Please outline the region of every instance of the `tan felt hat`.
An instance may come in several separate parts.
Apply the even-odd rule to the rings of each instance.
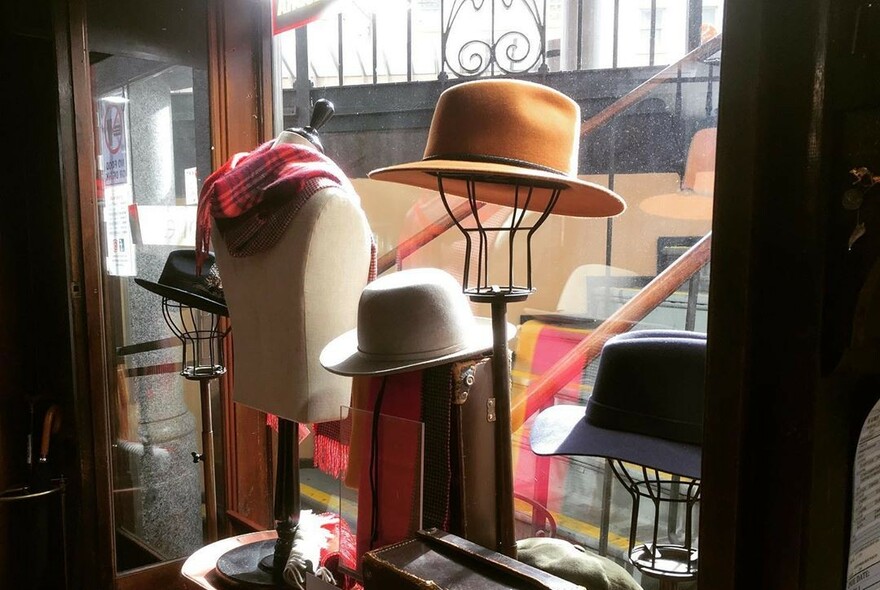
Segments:
[[[438,178],[442,176],[442,186],[445,193],[468,197],[470,181],[477,183],[471,188],[477,200],[543,212],[555,188],[562,189],[552,212],[561,215],[584,217],[608,217],[620,214],[627,208],[622,198],[608,188],[576,178],[580,135],[580,108],[571,98],[549,87],[529,82],[506,79],[493,79],[467,82],[450,87],[440,95],[433,117],[423,160],[372,170],[369,178],[438,190]]]

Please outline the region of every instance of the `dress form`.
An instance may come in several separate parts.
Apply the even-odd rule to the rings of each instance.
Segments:
[[[351,379],[326,372],[319,362],[320,351],[337,335],[355,327],[359,297],[368,279],[371,254],[371,233],[357,195],[346,181],[346,186],[323,188],[308,198],[291,220],[279,241],[267,251],[244,257],[232,257],[220,232],[214,227],[212,238],[234,334],[234,401],[279,416],[279,436],[274,511],[279,540],[267,555],[265,547],[254,550],[256,561],[262,559],[262,569],[270,571],[269,581],[278,582],[279,570],[287,561],[300,515],[297,424],[340,420],[340,407],[350,405]],[[272,146],[295,143],[322,151],[316,131],[317,108],[310,128],[283,131]],[[224,573],[220,559],[217,571]]]
[[[294,217],[281,240],[270,250],[243,258],[231,257],[218,230],[214,229],[213,242],[234,329],[235,354],[234,401],[301,423],[310,423],[339,420],[341,406],[349,404],[351,380],[323,370],[318,360],[321,349],[337,335],[355,327],[359,296],[367,281],[370,258],[370,230],[356,193],[332,186],[311,196]],[[276,140],[276,145],[283,143],[311,143],[293,131],[283,131]]]

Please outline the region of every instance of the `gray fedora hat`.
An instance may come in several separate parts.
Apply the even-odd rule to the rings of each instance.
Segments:
[[[701,452],[706,353],[706,335],[701,333],[667,330],[646,330],[618,335],[608,340],[604,345],[592,394],[585,409],[569,405],[554,406],[540,413],[531,430],[531,447],[537,455],[589,455],[621,460],[653,468],[664,472],[699,479],[701,471]]]
[[[435,267],[405,270],[381,277],[367,285],[360,296],[356,329],[346,332],[326,345],[320,356],[320,362],[329,371],[343,375],[383,375],[413,371],[449,363],[478,355],[492,349],[493,339],[491,320],[474,316],[458,282],[449,274]],[[516,333],[514,326],[507,324],[508,340]]]

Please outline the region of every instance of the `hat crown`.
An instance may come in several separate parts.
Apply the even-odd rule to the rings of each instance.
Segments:
[[[567,96],[547,86],[523,81],[505,79],[470,81],[453,86],[441,93],[434,112],[424,155],[425,159],[444,158],[454,159],[458,158],[502,162],[507,161],[524,166],[550,170],[573,177],[577,174],[580,114],[579,106]]]
[[[646,330],[619,335],[608,340],[603,349],[592,394],[588,402],[586,413],[586,421],[595,426],[647,435],[684,443],[700,445],[702,440],[703,402],[705,383],[706,336],[699,333],[669,330]]]
[[[169,253],[168,257],[158,280],[158,284],[175,288],[222,302],[224,298],[215,259],[212,253],[207,253],[203,263],[201,273],[197,272],[196,250],[176,250]]]
[[[475,321],[469,305],[457,281],[449,274],[439,269],[410,269],[380,278],[367,285],[360,297],[358,312],[357,331],[358,350],[365,356],[384,361],[417,361],[435,358],[461,351],[467,347],[475,327]]]

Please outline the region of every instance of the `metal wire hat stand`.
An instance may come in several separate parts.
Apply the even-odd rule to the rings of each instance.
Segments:
[[[187,379],[201,381],[215,378],[226,373],[226,368],[223,362],[223,341],[229,330],[220,326],[220,316],[163,297],[162,306],[163,316],[167,324],[174,334],[182,342],[183,352],[181,375]]]
[[[652,468],[627,464],[617,459],[609,461],[611,468],[632,499],[632,509],[628,550],[628,557],[633,566],[645,575],[659,579],[661,590],[674,589],[677,583],[694,580],[698,571],[698,550],[693,533],[695,509],[700,500],[700,480],[667,475]],[[638,524],[641,500],[650,501],[653,511],[650,541],[637,543]],[[683,539],[674,539],[672,533],[678,514],[678,507],[684,507]],[[665,541],[661,543],[661,509],[665,504],[670,514]]]
[[[463,273],[463,292],[475,301],[489,302],[501,296],[509,302],[522,301],[535,291],[532,282],[532,237],[546,220],[558,200],[564,185],[548,182],[519,182],[511,178],[488,175],[458,175],[448,174],[437,174],[438,188],[445,209],[465,238],[465,257]],[[477,189],[479,183],[501,184],[510,186],[512,201],[508,206],[511,210],[508,224],[501,226],[485,226],[477,212],[484,204],[478,200]],[[467,185],[467,197],[475,227],[465,227],[454,215],[443,187],[444,178],[462,179]],[[500,284],[490,284],[489,273],[489,235],[501,233],[508,235],[507,275],[498,277]],[[546,205],[536,221],[526,224],[525,220],[536,189],[552,191]],[[514,260],[516,245],[524,243],[526,249],[525,272],[525,285],[517,285],[517,267]],[[476,272],[470,273],[476,240]]]
[[[509,352],[507,342],[507,303],[524,301],[535,290],[532,284],[532,238],[540,226],[547,220],[565,185],[549,182],[526,181],[515,178],[493,175],[436,173],[438,190],[447,212],[465,238],[465,255],[462,290],[473,302],[491,303],[493,338],[493,389],[495,397],[496,499],[497,551],[512,557],[517,556],[514,523],[514,493],[513,482]],[[478,200],[478,186],[483,183],[507,185],[511,193],[509,223],[487,227],[480,218],[479,210],[484,204]],[[455,218],[443,185],[445,178],[465,181],[469,206],[474,226],[469,228]],[[507,264],[503,273],[490,274],[490,235],[507,235]],[[550,195],[536,221],[525,223],[536,190],[550,191]],[[517,245],[525,245],[524,281],[522,267],[515,264]],[[472,257],[476,257],[476,270],[472,273]]]
[[[223,354],[223,342],[229,331],[228,327],[221,322],[221,315],[204,311],[164,297],[162,303],[163,318],[174,334],[181,342],[183,350],[180,375],[187,379],[199,382],[202,426],[202,453],[192,452],[194,463],[202,462],[204,475],[206,530],[207,541],[212,542],[218,540],[218,531],[212,409],[210,386],[209,381],[226,373]]]

